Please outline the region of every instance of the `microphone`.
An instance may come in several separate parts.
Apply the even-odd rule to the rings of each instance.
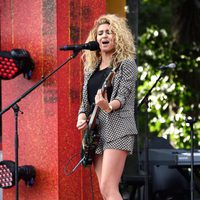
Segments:
[[[79,51],[84,49],[93,51],[98,50],[99,50],[99,46],[98,42],[94,41],[90,41],[90,42],[84,44],[68,45],[61,47],[60,50],[66,51],[68,50]]]
[[[162,70],[168,69],[172,69],[176,67],[176,64],[175,63],[171,63],[169,64],[164,66],[160,66],[159,69]]]

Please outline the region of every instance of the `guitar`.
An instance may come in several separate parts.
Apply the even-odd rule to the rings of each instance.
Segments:
[[[98,133],[98,116],[99,108],[96,104],[90,116],[88,124],[88,128],[84,131],[84,133],[82,141],[82,151],[81,149],[82,165],[85,167],[90,166],[92,163],[95,155],[95,151],[99,142],[100,136]],[[115,74],[118,67],[112,69],[106,78],[101,89],[102,93],[103,97],[104,96],[108,87],[111,86],[113,78]]]

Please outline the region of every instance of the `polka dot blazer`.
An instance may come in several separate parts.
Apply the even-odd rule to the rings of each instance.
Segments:
[[[137,71],[137,67],[134,60],[127,59],[122,62],[119,67],[117,71],[113,80],[113,90],[110,101],[116,99],[120,101],[121,105],[120,109],[114,111],[110,113],[107,113],[100,109],[98,116],[99,122],[98,130],[101,137],[104,137],[107,142],[117,139],[124,136],[129,135],[138,134],[136,126],[134,113],[135,99],[135,88],[137,77],[138,72]],[[84,82],[82,94],[82,102],[78,113],[85,113],[88,117],[90,110],[90,106],[88,100],[87,84],[89,79],[93,73],[85,73],[84,78]]]

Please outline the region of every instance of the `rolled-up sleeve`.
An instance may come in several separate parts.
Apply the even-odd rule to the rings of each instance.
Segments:
[[[137,78],[138,73],[136,64],[135,64],[134,60],[124,60],[121,65],[119,70],[120,82],[117,89],[117,93],[114,99],[119,100],[121,104],[121,108],[123,107],[132,90],[135,90],[135,85]]]

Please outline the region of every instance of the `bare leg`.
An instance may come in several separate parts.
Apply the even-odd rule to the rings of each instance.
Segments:
[[[99,156],[95,161],[95,171],[96,171],[99,182],[100,188],[101,193],[104,199],[105,200],[123,200],[119,191],[119,184],[124,167],[126,159],[128,152],[119,150],[110,149],[106,149],[104,152],[103,156]]]
[[[100,187],[101,183],[101,179],[102,165],[103,155],[96,155],[95,157],[94,164],[94,168],[98,179],[99,185]],[[105,200],[104,197],[103,199]]]
[[[103,155],[96,155],[94,161],[94,167],[98,180],[100,186],[101,183],[101,177],[102,165]]]

